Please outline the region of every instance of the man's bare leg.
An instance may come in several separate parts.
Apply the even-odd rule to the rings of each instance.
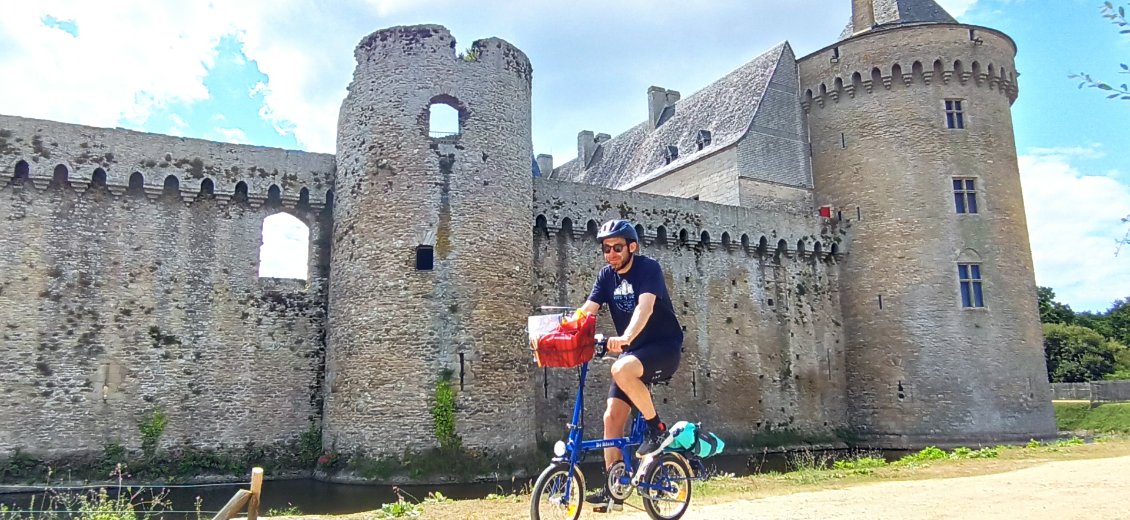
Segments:
[[[612,367],[612,376],[617,385],[623,390],[645,419],[650,419],[655,417],[657,413],[654,406],[651,395],[646,386],[642,381],[644,367],[637,357],[630,355],[620,357]]]
[[[630,405],[621,399],[608,397],[606,411],[603,418],[604,422],[604,439],[623,437],[625,428],[630,412]],[[604,458],[606,471],[616,462],[622,459],[620,448],[604,448]]]

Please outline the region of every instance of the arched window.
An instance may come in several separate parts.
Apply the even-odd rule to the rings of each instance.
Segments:
[[[729,249],[731,244],[731,240],[730,236],[728,232],[723,232],[721,239],[721,244],[724,249]]]
[[[534,229],[534,236],[543,238],[548,237],[548,231],[547,220],[544,215],[538,215],[535,220]]]
[[[309,190],[304,186],[300,191],[298,205],[301,208],[305,208],[309,206]]]
[[[780,239],[778,243],[775,253],[775,260],[779,263],[784,259],[787,254],[787,243],[784,239]]]
[[[711,244],[711,238],[708,232],[704,230],[700,236],[700,244],[706,248],[710,248]]]
[[[96,168],[93,173],[91,182],[92,186],[97,187],[105,187],[107,184],[107,174],[103,168]]]
[[[598,235],[599,231],[599,224],[595,220],[591,219],[587,222],[586,231],[586,237],[594,238]]]
[[[30,169],[29,164],[25,161],[22,160],[17,162],[14,169],[13,184],[21,184],[26,180],[30,178]]]
[[[644,227],[640,224],[636,224],[635,228],[641,247],[643,244],[645,234],[644,231]]]
[[[456,107],[460,104],[455,98],[445,95],[441,95],[432,98],[428,108],[428,135],[433,138],[441,138],[457,136],[462,132],[462,121],[459,112]]]
[[[661,225],[656,228],[656,244],[663,245],[668,245],[667,231],[665,227]]]
[[[248,185],[243,181],[241,181],[236,184],[233,197],[233,201],[237,203],[248,203]]]
[[[214,198],[214,185],[213,181],[209,178],[205,178],[201,183],[200,187],[199,196],[201,198]]]
[[[564,217],[560,224],[559,237],[572,238],[572,234],[573,230],[572,221],[569,217]]]
[[[171,195],[179,195],[179,179],[174,175],[170,175],[165,178],[163,187],[163,191],[162,195],[166,196]]]
[[[268,195],[266,205],[270,207],[276,207],[281,206],[281,192],[280,188],[276,185],[272,184],[268,190]]]
[[[768,243],[766,236],[761,236],[758,243],[757,252],[758,256],[763,258],[767,255]]]
[[[60,164],[54,168],[53,177],[50,186],[57,187],[65,187],[69,186],[69,172],[67,166]]]
[[[144,176],[139,172],[134,171],[129,178],[128,190],[126,191],[131,194],[137,195],[144,194]]]
[[[309,238],[310,234],[308,226],[291,214],[281,212],[268,216],[263,220],[259,262],[259,277],[299,279],[306,280],[308,275]]]

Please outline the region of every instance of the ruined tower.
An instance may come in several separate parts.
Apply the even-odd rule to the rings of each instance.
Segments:
[[[864,440],[890,447],[953,443],[1013,441],[1052,436],[1055,428],[1044,361],[1033,273],[1010,110],[1017,95],[1014,43],[1006,34],[987,28],[958,23],[932,0],[854,0],[852,22],[841,40],[800,60],[802,102],[809,116],[817,202],[834,206],[838,218],[853,221],[853,252],[844,260],[841,297],[844,318],[849,395],[853,425]]]
[[[339,117],[329,308],[323,438],[327,449],[387,455],[432,448],[445,443],[438,419],[448,413],[437,399],[437,384],[455,391],[454,427],[463,447],[490,450],[525,449],[533,445],[529,360],[524,331],[531,277],[531,65],[522,51],[499,39],[478,40],[458,56],[453,36],[442,26],[429,25],[383,29],[364,38],[355,49],[357,66]],[[429,112],[444,104],[458,112],[458,127],[442,135],[429,132]]]

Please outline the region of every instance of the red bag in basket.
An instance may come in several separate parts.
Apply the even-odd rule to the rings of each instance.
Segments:
[[[552,332],[538,339],[535,354],[539,367],[566,368],[576,367],[592,359],[595,349],[596,315],[584,313],[578,313],[573,317],[564,321]]]

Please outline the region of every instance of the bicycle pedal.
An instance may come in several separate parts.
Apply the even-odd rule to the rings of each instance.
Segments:
[[[623,505],[619,503],[611,502],[604,504],[598,505],[593,507],[593,512],[600,513],[608,513],[614,511],[623,511]]]

